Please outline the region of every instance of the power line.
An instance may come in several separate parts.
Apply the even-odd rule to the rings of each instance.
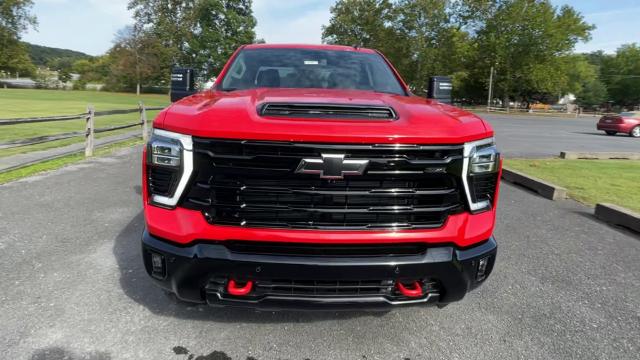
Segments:
[[[631,75],[613,74],[602,74],[599,76],[608,77],[617,77],[634,78],[640,78],[640,75]]]

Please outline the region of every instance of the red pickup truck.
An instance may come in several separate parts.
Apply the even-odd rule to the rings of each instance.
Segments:
[[[502,158],[495,147],[492,128],[479,117],[446,104],[413,95],[398,73],[382,54],[372,49],[327,45],[248,45],[236,50],[211,89],[179,100],[159,114],[143,156],[143,196],[146,227],[142,236],[143,259],[147,272],[160,286],[181,300],[220,306],[239,306],[266,310],[289,309],[387,309],[395,306],[437,304],[441,306],[460,299],[487,279],[494,266],[497,248],[493,235]]]

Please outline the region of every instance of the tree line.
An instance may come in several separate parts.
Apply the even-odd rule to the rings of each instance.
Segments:
[[[20,36],[28,29],[37,25],[37,20],[30,10],[33,5],[33,0],[2,0],[0,3],[0,73],[20,73],[28,75],[33,74],[36,69],[28,55],[27,46],[20,41]]]
[[[135,23],[120,30],[115,36],[113,46],[102,56],[79,59],[68,56],[49,59],[44,67],[57,72],[60,80],[67,82],[72,72],[81,75],[73,86],[80,89],[89,83],[102,83],[105,90],[118,91],[140,91],[141,87],[155,87],[162,91],[168,86],[170,70],[174,65],[195,68],[203,79],[211,78],[220,71],[226,60],[239,45],[256,42],[255,30],[256,20],[253,16],[251,0],[130,0],[127,7],[133,12]],[[38,77],[38,71],[29,57],[26,44],[20,42],[20,36],[28,29],[37,25],[36,17],[31,14],[33,0],[1,0],[0,5],[0,49],[0,73]]]
[[[338,0],[331,8],[331,20],[322,30],[322,40],[326,43],[371,47],[382,51],[398,69],[415,93],[424,94],[429,76],[450,74],[454,82],[454,97],[461,103],[486,103],[490,76],[493,72],[494,104],[514,102],[525,105],[536,102],[555,103],[560,96],[570,93],[576,95],[577,104],[594,107],[609,103],[629,107],[640,105],[640,47],[637,43],[624,45],[611,55],[601,51],[588,54],[577,54],[573,51],[579,41],[588,41],[594,28],[571,6],[555,6],[548,0]],[[90,82],[103,83],[109,91],[134,91],[151,86],[167,86],[171,66],[194,67],[205,80],[215,76],[235,49],[242,44],[257,42],[251,0],[130,0],[127,7],[133,12],[135,23],[116,34],[113,46],[102,56],[83,59],[55,59],[47,65],[64,75],[72,72],[80,74],[79,88]],[[34,68],[18,42],[20,33],[37,23],[29,11],[32,0],[3,0],[0,6],[0,44],[5,49],[0,56],[0,71],[27,71]]]
[[[455,97],[461,102],[486,103],[491,69],[493,68],[494,95],[501,103],[516,102],[525,104],[535,102],[555,103],[561,95],[571,93],[576,95],[578,103],[585,106],[597,106],[610,100],[622,106],[640,105],[640,76],[640,60],[638,44],[623,45],[614,56],[598,52],[591,54],[574,54],[575,45],[580,41],[588,41],[594,28],[574,9],[567,5],[556,7],[546,0],[340,0],[331,9],[331,21],[323,29],[323,40],[329,43],[350,44],[379,49],[397,66],[399,71],[417,93],[424,93],[429,76],[448,75],[453,76]]]
[[[171,67],[178,66],[195,68],[202,79],[207,79],[216,75],[222,68],[225,62],[239,45],[255,42],[256,19],[252,16],[252,0],[131,0],[127,7],[133,11],[135,23],[119,32],[116,36],[113,47],[102,57],[97,58],[93,61],[77,63],[75,68],[81,75],[81,81],[95,81],[102,77],[108,89],[129,90],[135,89],[139,92],[142,85],[167,85]]]

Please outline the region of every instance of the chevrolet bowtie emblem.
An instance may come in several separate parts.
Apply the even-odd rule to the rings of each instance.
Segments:
[[[346,175],[362,175],[366,169],[366,168],[370,160],[345,159],[345,155],[341,154],[321,154],[322,158],[306,158],[301,160],[295,172],[305,174],[318,174],[321,178],[328,179],[342,179]]]

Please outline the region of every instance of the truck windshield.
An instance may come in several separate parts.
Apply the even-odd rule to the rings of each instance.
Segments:
[[[405,95],[403,88],[389,66],[379,54],[345,51],[339,51],[281,48],[283,49],[246,49],[241,51],[235,59],[222,81],[222,91],[229,91],[256,88],[310,88],[333,89],[351,89],[381,92]]]

